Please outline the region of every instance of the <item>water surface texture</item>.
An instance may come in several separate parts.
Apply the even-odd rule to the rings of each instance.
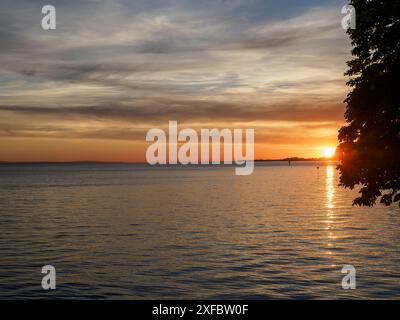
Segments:
[[[398,207],[357,208],[350,205],[356,193],[338,187],[338,174],[333,165],[320,165],[319,171],[314,163],[296,163],[291,167],[279,162],[258,164],[252,176],[235,176],[233,168],[194,167],[178,168],[150,168],[134,165],[0,165],[0,298],[59,298],[198,299],[339,298],[400,298],[400,211]],[[54,265],[57,271],[57,289],[51,292],[41,289],[41,267],[48,264]],[[341,268],[347,264],[354,265],[357,271],[357,290],[343,290]]]

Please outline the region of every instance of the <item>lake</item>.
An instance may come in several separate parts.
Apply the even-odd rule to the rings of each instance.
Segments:
[[[338,174],[333,163],[294,162],[290,168],[286,162],[266,162],[257,164],[251,176],[236,176],[232,167],[148,167],[144,165],[114,164],[30,165],[0,165],[0,298],[158,299],[261,299],[400,298],[400,209],[396,206],[387,208],[379,204],[373,208],[352,207],[351,203],[357,192],[338,188]],[[45,292],[41,286],[41,267],[50,264],[56,268],[57,290]],[[342,267],[348,264],[355,266],[357,289],[342,290]]]

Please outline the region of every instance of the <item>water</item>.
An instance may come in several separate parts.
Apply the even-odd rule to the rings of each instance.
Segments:
[[[0,298],[59,298],[198,299],[339,298],[400,298],[400,213],[399,207],[351,208],[355,192],[338,188],[338,175],[333,165],[321,165],[318,171],[315,163],[296,163],[291,168],[285,163],[264,163],[257,166],[252,176],[234,176],[234,168],[149,168],[142,166],[128,165],[0,166]],[[57,290],[49,292],[41,289],[41,267],[47,264],[55,265],[57,272]],[[357,290],[343,290],[341,286],[341,267],[346,264],[355,265],[357,272]]]

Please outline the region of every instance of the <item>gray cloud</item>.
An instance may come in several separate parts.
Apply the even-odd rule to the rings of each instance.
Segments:
[[[156,105],[152,105],[153,101],[149,103],[143,102],[139,103],[135,106],[118,105],[118,104],[111,105],[75,107],[55,107],[23,106],[0,106],[0,112],[10,112],[29,117],[40,117],[58,121],[68,118],[81,120],[86,119],[110,119],[135,123],[141,123],[164,124],[170,120],[177,120],[184,123],[197,122],[201,121],[215,123],[222,121],[250,122],[255,121],[284,121],[313,122],[340,121],[343,116],[343,105],[337,104],[338,105],[306,107],[298,104],[279,106],[274,106],[267,109],[263,106],[249,106],[247,105],[205,101],[185,101],[172,100],[168,101],[163,101]]]

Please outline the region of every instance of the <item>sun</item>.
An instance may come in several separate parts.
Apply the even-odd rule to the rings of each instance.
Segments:
[[[335,147],[324,147],[323,150],[323,157],[327,158],[331,158],[335,155],[336,149]]]

